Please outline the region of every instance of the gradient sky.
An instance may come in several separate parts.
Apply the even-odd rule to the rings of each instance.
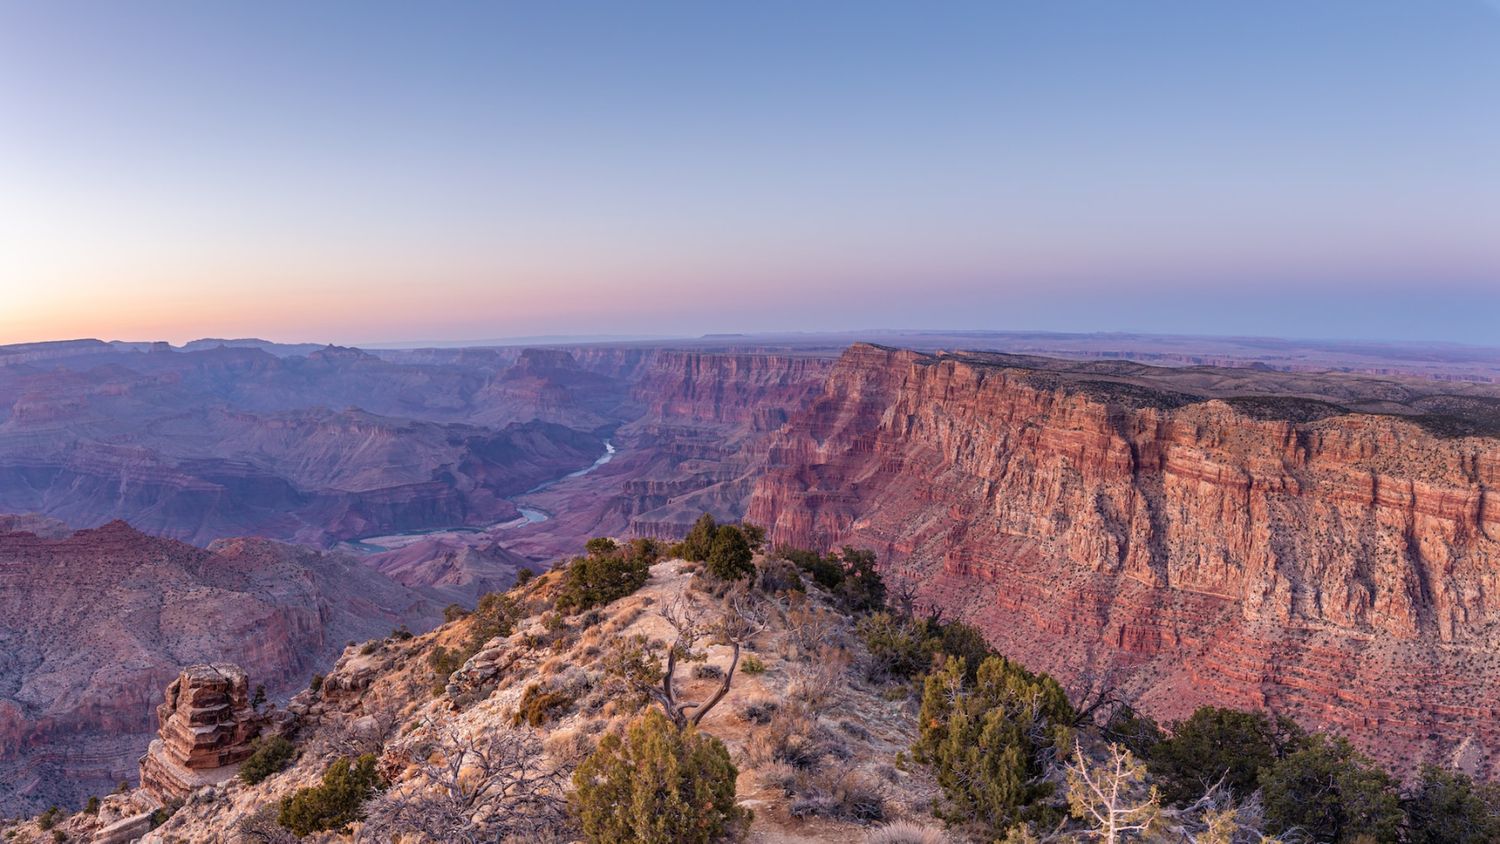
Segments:
[[[876,327],[1107,330],[1449,340],[1500,345],[1500,0],[994,0],[990,2],[520,3],[97,2],[0,0],[0,343],[75,337],[184,340],[207,335],[350,343],[553,334],[657,334]]]

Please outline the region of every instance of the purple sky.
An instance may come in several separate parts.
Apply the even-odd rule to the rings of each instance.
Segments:
[[[1101,330],[1500,342],[1500,7],[1480,0],[1049,1],[964,3],[598,3],[478,4],[96,2],[0,3],[0,343],[82,336],[180,340],[207,335],[364,342],[554,334],[653,334],[888,327]]]

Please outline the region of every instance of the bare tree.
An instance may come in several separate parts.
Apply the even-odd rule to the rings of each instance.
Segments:
[[[1113,670],[1099,670],[1093,667],[1087,667],[1080,673],[1069,694],[1070,699],[1074,701],[1077,715],[1073,726],[1106,724],[1124,707],[1130,703],[1117,685],[1117,672]]]
[[[363,714],[358,716],[348,713],[326,720],[316,739],[319,755],[357,757],[366,753],[380,754],[386,739],[401,720],[401,705],[394,699],[366,700],[361,705]]]
[[[544,841],[565,825],[565,771],[545,760],[541,741],[536,731],[524,728],[471,733],[451,720],[430,723],[399,749],[416,771],[412,780],[394,787],[370,804],[367,826],[373,830],[419,834],[433,841],[473,844],[483,841]]]
[[[1162,813],[1156,787],[1148,785],[1145,767],[1127,750],[1117,745],[1108,745],[1108,756],[1096,764],[1091,763],[1081,746],[1075,742],[1075,760],[1067,765],[1067,796],[1072,815],[1086,823],[1091,829],[1093,838],[1106,844],[1114,844],[1144,835],[1158,822]]]
[[[678,635],[668,648],[659,686],[646,687],[646,692],[660,705],[671,720],[680,728],[699,724],[709,711],[727,695],[732,683],[744,643],[765,628],[766,620],[749,595],[742,591],[735,591],[725,596],[716,617],[711,617],[687,595],[680,595],[662,610],[662,616]],[[705,638],[731,647],[731,661],[718,687],[708,698],[700,702],[681,702],[673,685],[679,659],[692,658],[696,644]]]

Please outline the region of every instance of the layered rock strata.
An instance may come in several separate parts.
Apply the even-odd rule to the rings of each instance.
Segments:
[[[1446,436],[1427,420],[1353,413],[1315,399],[1252,399],[1178,392],[1092,366],[1059,372],[992,355],[934,355],[856,345],[841,358],[818,397],[771,439],[767,474],[756,486],[748,518],[769,526],[773,542],[819,547],[848,542],[878,549],[894,575],[919,583],[926,601],[979,623],[999,649],[1079,685],[1105,676],[1125,687],[1161,718],[1181,717],[1203,702],[1288,711],[1310,726],[1344,731],[1385,760],[1409,765],[1462,752],[1472,767],[1488,769],[1500,748],[1500,648],[1500,445],[1493,437]]]
[[[249,677],[237,666],[225,662],[187,667],[166,689],[165,700],[157,709],[161,729],[140,762],[140,786],[161,801],[184,798],[198,788],[228,781],[253,751],[253,741],[269,721],[251,706]]]

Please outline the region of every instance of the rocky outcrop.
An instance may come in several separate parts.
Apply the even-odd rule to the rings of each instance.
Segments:
[[[120,780],[133,778],[142,747],[155,726],[153,716],[162,689],[187,663],[231,661],[244,667],[273,697],[300,685],[348,642],[383,635],[403,622],[418,631],[441,613],[439,605],[349,558],[258,539],[224,540],[207,549],[145,535],[120,522],[53,540],[27,533],[0,534],[0,812],[36,811],[51,804],[78,806],[88,795],[108,793]]]
[[[185,797],[200,787],[224,783],[238,771],[239,765],[253,753],[253,742],[267,721],[251,707],[249,679],[243,670],[230,663],[197,664],[186,669],[166,688],[165,701],[156,708],[161,729],[140,761],[140,787],[162,802]]]
[[[1153,382],[1145,366],[1049,366],[1001,356],[933,355],[856,345],[836,365],[820,395],[773,438],[748,518],[769,525],[773,542],[817,546],[851,542],[880,550],[891,571],[920,582],[927,600],[978,622],[1001,650],[1074,682],[1103,674],[1117,678],[1160,717],[1180,717],[1202,702],[1252,705],[1290,712],[1311,726],[1346,731],[1374,753],[1405,765],[1438,758],[1463,743],[1487,764],[1500,749],[1492,689],[1500,674],[1493,638],[1500,624],[1500,442],[1490,438],[1441,436],[1425,421],[1347,412],[1313,397],[1269,400],[1181,391]]]

